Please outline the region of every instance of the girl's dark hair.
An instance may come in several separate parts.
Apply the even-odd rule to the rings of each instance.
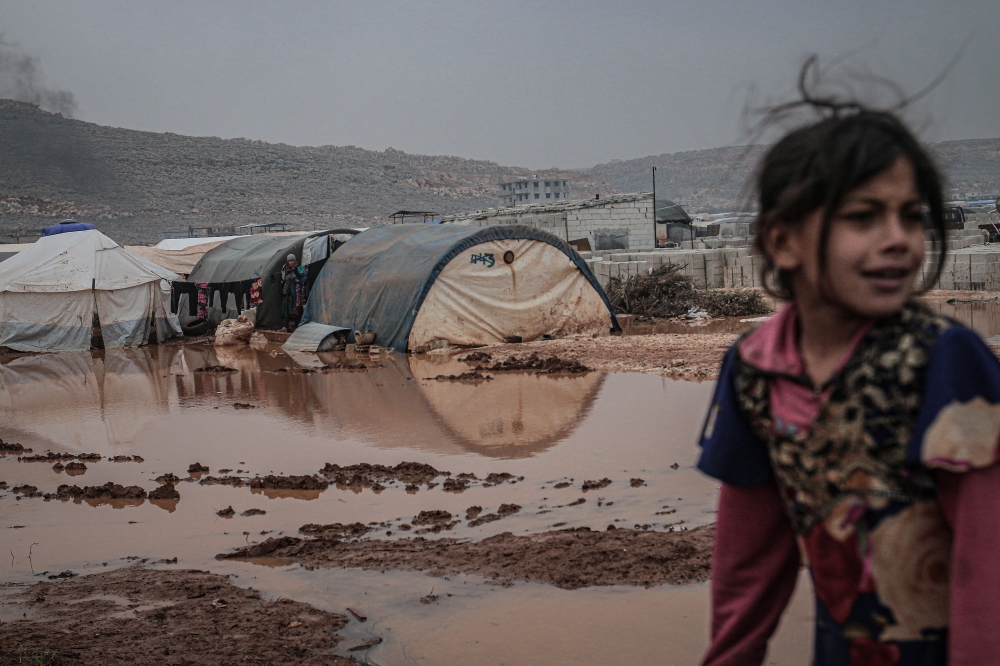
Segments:
[[[811,58],[803,67],[799,82],[802,100],[773,108],[768,114],[773,118],[799,107],[809,107],[825,115],[822,119],[790,132],[766,153],[758,168],[755,185],[759,196],[759,213],[755,237],[755,251],[763,257],[762,283],[770,294],[783,299],[792,298],[791,276],[776,268],[763,247],[768,229],[777,224],[796,224],[818,209],[824,209],[818,254],[821,272],[825,271],[826,252],[831,220],[847,194],[889,168],[902,156],[914,169],[916,187],[927,208],[927,224],[936,261],[933,272],[925,279],[923,289],[928,289],[939,279],[945,260],[945,230],[941,177],[932,159],[903,121],[892,111],[873,109],[856,102],[841,102],[813,97],[806,84],[809,68],[816,63]]]

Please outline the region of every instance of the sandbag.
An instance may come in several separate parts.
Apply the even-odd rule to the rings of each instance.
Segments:
[[[254,324],[245,316],[241,315],[236,319],[227,319],[221,322],[217,328],[215,334],[215,346],[224,346],[248,344],[250,338],[254,331]]]

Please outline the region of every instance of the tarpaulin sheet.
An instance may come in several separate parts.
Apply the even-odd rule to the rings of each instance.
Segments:
[[[457,255],[444,267],[431,287],[412,326],[407,345],[410,351],[427,351],[438,340],[445,340],[451,345],[482,345],[501,342],[514,335],[527,342],[545,335],[556,338],[607,333],[610,329],[610,314],[600,295],[575,264],[557,248],[541,241],[526,239],[506,239],[483,243],[467,249]]]
[[[184,276],[190,274],[199,260],[211,249],[225,242],[225,239],[212,242],[199,244],[179,249],[163,249],[155,247],[137,246],[125,246],[125,250],[132,254]]]
[[[487,242],[518,238],[541,241],[558,249],[575,264],[601,298],[608,310],[612,326],[617,326],[610,303],[586,264],[571,247],[558,237],[538,229],[514,225],[483,227],[414,224],[374,227],[360,234],[333,253],[315,283],[307,305],[304,320],[376,332],[376,344],[404,351],[415,319],[429,291],[440,273],[449,262],[465,250]]]
[[[130,254],[96,229],[44,237],[14,257],[0,264],[0,344],[20,351],[60,351],[89,349],[96,292],[102,321],[121,322],[161,312],[164,323],[156,328],[164,335],[180,331],[176,317],[168,314],[163,307],[163,285],[179,278],[177,274]],[[110,346],[140,344],[133,331],[119,334],[111,330],[111,339],[121,342]]]

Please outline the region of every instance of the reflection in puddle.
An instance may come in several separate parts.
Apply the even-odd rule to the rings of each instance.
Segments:
[[[352,358],[339,354],[289,356],[271,344],[262,349],[162,345],[126,350],[25,356],[0,364],[0,438],[34,448],[35,452],[100,453],[105,459],[87,463],[87,485],[111,482],[154,490],[161,475],[183,476],[195,461],[211,469],[202,476],[314,475],[325,465],[424,463],[454,473],[508,473],[526,480],[450,493],[440,486],[408,491],[399,483],[381,491],[252,489],[219,484],[177,483],[180,500],[48,502],[0,492],[0,512],[22,529],[1,531],[13,556],[9,580],[32,582],[31,570],[94,572],[126,564],[125,555],[155,561],[178,557],[178,566],[236,574],[235,582],[340,612],[348,605],[362,606],[371,619],[363,628],[389,639],[371,654],[380,663],[608,663],[624,659],[636,663],[691,663],[707,639],[707,586],[565,590],[527,584],[497,591],[475,578],[445,581],[417,573],[393,575],[353,570],[305,570],[288,562],[216,562],[214,555],[283,535],[295,536],[304,523],[379,523],[374,538],[406,537],[402,526],[424,511],[445,511],[461,517],[471,505],[493,514],[505,503],[521,506],[518,513],[472,528],[466,520],[438,536],[478,539],[503,532],[528,533],[563,527],[697,526],[712,522],[717,486],[694,470],[696,434],[713,387],[647,375],[590,373],[568,376],[493,373],[493,380],[476,384],[425,379],[464,372],[468,366],[443,356]],[[0,479],[50,492],[64,480],[47,465],[19,464],[14,456],[0,456]],[[581,505],[583,481],[608,477],[612,485],[588,492]],[[346,360],[372,366],[366,370],[321,370]],[[112,464],[106,457],[138,454],[142,463]],[[195,369],[218,364],[236,372],[196,374]],[[418,601],[434,587],[441,601],[427,606]],[[231,506],[235,514],[227,520],[216,513]],[[250,509],[266,510],[264,515],[243,516]],[[643,478],[646,485],[631,487],[631,478]]]

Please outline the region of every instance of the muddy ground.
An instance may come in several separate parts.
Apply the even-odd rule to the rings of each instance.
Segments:
[[[628,336],[603,336],[599,338],[542,340],[516,344],[503,344],[486,347],[478,351],[488,353],[491,358],[471,362],[469,367],[495,367],[516,359],[529,358],[533,353],[543,358],[556,357],[562,361],[578,364],[592,370],[614,372],[636,372],[653,373],[672,378],[691,381],[715,380],[724,352],[738,337],[732,333],[705,333],[701,334],[660,334]],[[462,354],[459,359],[465,358],[468,354]]]
[[[427,571],[434,576],[475,574],[504,585],[519,581],[547,583],[563,589],[575,589],[599,585],[630,585],[645,586],[702,582],[709,579],[714,524],[688,531],[664,532],[608,528],[605,532],[582,528],[516,536],[508,532],[474,542],[447,538],[429,541],[421,537],[393,541],[343,538],[345,531],[337,528],[332,535],[323,535],[321,526],[309,526],[302,531],[321,534],[317,538],[273,537],[261,543],[216,556],[220,559],[245,558],[279,558],[298,562],[307,568],[357,568],[375,570],[410,570]]]
[[[197,665],[290,663],[334,666],[356,663],[330,653],[342,639],[335,633],[348,623],[348,618],[287,599],[266,602],[256,590],[236,587],[226,577],[195,570],[153,570],[131,567],[108,572],[50,582],[42,582],[11,592],[4,609],[9,620],[12,609],[20,610],[21,617],[0,623],[0,665],[27,664],[174,664]]]
[[[655,373],[670,378],[691,381],[715,380],[725,352],[737,338],[740,330],[748,329],[753,323],[739,324],[739,317],[725,320],[715,320],[738,332],[702,332],[696,327],[690,327],[690,333],[655,333],[647,335],[616,335],[587,339],[538,340],[526,343],[492,345],[478,351],[489,353],[490,359],[483,361],[480,357],[468,364],[473,368],[480,367],[486,369],[535,355],[544,358],[555,357],[562,363],[575,363],[595,371]],[[976,300],[1000,299],[1000,292],[933,290],[920,298],[936,309],[949,299]],[[991,345],[995,352],[1000,356],[1000,345]],[[462,360],[469,354],[457,355]],[[781,303],[771,303],[779,308]]]

